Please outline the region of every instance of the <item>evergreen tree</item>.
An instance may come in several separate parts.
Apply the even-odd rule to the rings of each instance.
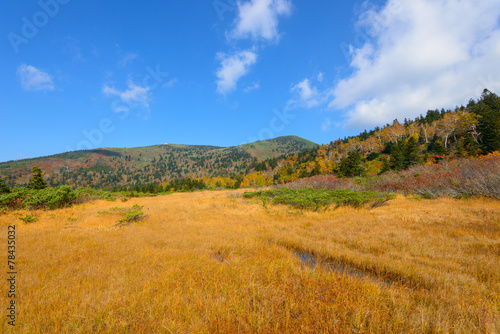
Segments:
[[[404,153],[404,160],[403,165],[405,169],[417,163],[419,159],[420,147],[419,149],[418,140],[414,137],[410,137],[407,141],[405,146]]]
[[[390,157],[390,165],[391,169],[393,169],[399,171],[403,170],[405,166],[405,148],[404,141],[401,141],[393,147]]]
[[[446,150],[443,140],[438,136],[436,135],[435,134],[428,146],[427,152],[436,154],[440,155],[444,155],[448,154],[447,148]]]
[[[366,171],[364,167],[363,160],[361,156],[358,151],[349,151],[348,156],[342,159],[339,165],[339,174],[343,176],[349,177],[356,176],[360,176],[365,175]]]
[[[391,170],[390,158],[385,157],[381,160],[383,164],[383,165],[378,175],[380,175],[386,172]]]
[[[479,101],[475,104],[469,103],[470,110],[480,116],[478,129],[481,134],[482,149],[486,153],[499,150],[500,146],[500,98],[495,94],[485,89]]]
[[[1,177],[0,180],[0,194],[10,193],[11,191],[5,184],[3,179]]]
[[[27,185],[26,188],[31,189],[38,190],[42,189],[47,188],[47,185],[43,177],[43,173],[41,169],[37,166],[32,167],[32,176]]]
[[[466,157],[470,156],[475,157],[478,155],[478,151],[479,147],[478,143],[474,140],[470,134],[466,133],[459,141],[456,148],[456,154],[459,156]]]

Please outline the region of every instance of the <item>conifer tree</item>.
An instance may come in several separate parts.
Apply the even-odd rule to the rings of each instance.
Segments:
[[[474,104],[469,103],[469,107],[471,111],[481,116],[479,123],[478,129],[481,134],[482,148],[485,153],[488,153],[500,149],[500,98],[495,94],[485,89],[478,103]]]
[[[27,185],[26,188],[30,189],[39,190],[46,188],[47,188],[47,185],[43,177],[43,172],[38,166],[34,166],[32,169],[32,176]]]
[[[0,180],[0,194],[10,193],[11,191],[5,184],[3,179],[1,177]]]
[[[410,137],[407,141],[405,146],[404,155],[404,160],[403,164],[405,169],[417,163],[419,159],[419,155],[420,151],[418,143],[418,140],[414,137]]]
[[[390,159],[390,167],[395,170],[400,171],[404,169],[405,159],[405,147],[404,142],[399,142],[399,143],[395,145],[391,152]]]
[[[435,134],[428,146],[427,152],[442,155],[446,155],[448,152],[446,148],[442,139],[436,135]]]
[[[343,176],[349,177],[354,176],[360,176],[365,175],[366,171],[363,164],[363,160],[360,154],[356,151],[350,151],[347,156],[341,160],[339,167],[339,173]]]

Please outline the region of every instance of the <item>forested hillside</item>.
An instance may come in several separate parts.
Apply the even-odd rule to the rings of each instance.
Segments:
[[[500,147],[500,98],[486,89],[479,100],[470,100],[467,106],[458,107],[453,110],[430,110],[414,119],[395,120],[390,124],[364,132],[357,136],[336,140],[320,146],[301,138],[293,136],[277,138],[234,147],[225,148],[210,146],[160,145],[140,148],[120,149],[104,149],[72,152],[41,158],[9,162],[0,164],[0,174],[8,187],[22,186],[28,183],[33,166],[38,166],[45,172],[44,176],[49,186],[68,185],[75,187],[87,187],[111,190],[132,190],[152,192],[214,188],[260,187],[275,184],[284,184],[308,177],[331,174],[341,177],[380,175],[390,171],[399,172],[415,165],[433,165],[443,161],[450,161],[462,158],[473,158],[498,151]]]
[[[500,98],[486,89],[478,101],[471,99],[467,106],[458,107],[454,110],[430,110],[413,120],[405,119],[401,122],[396,120],[391,124],[366,131],[355,137],[339,139],[313,149],[290,155],[282,159],[268,159],[259,165],[261,171],[247,176],[245,185],[265,185],[275,183],[282,184],[317,175],[335,174],[342,177],[377,175],[390,171],[401,171],[418,164],[434,164],[440,161],[476,157],[500,150]]]
[[[227,148],[211,146],[173,145],[168,144],[137,148],[110,148],[82,151],[69,152],[52,156],[0,163],[0,175],[8,186],[12,187],[26,185],[31,175],[33,166],[39,166],[44,172],[44,176],[49,186],[69,185],[73,187],[89,187],[103,189],[119,189],[130,188],[156,190],[163,187],[166,183],[188,178],[202,178],[207,179],[219,177],[231,178],[232,186],[245,175],[252,171],[262,160],[287,154],[295,153],[318,145],[296,136],[288,136]],[[222,180],[226,186],[228,180]],[[214,184],[221,181],[217,179]]]

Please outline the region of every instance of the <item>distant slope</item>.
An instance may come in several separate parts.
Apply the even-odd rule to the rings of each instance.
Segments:
[[[286,136],[233,147],[223,147],[196,145],[182,145],[168,144],[134,148],[104,148],[100,149],[70,152],[44,157],[0,163],[0,174],[10,187],[25,185],[28,181],[31,174],[31,168],[37,164],[44,172],[48,183],[53,186],[65,184],[75,186],[102,188],[109,188],[151,183],[164,183],[173,179],[188,177],[203,177],[244,175],[254,170],[255,165],[263,160],[299,152],[319,145],[297,136]]]
[[[260,141],[239,146],[239,147],[247,152],[254,157],[260,160],[273,158],[292,153],[297,153],[304,150],[313,148],[319,146],[317,144],[305,139],[295,136],[285,136],[268,140]]]

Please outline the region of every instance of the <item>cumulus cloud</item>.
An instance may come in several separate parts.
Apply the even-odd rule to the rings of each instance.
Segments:
[[[292,86],[291,93],[295,96],[287,102],[287,108],[291,109],[300,107],[310,109],[321,105],[326,103],[329,95],[327,90],[320,90],[312,83],[310,79],[307,78]],[[322,74],[317,77],[317,81],[320,82],[324,79]]]
[[[323,123],[322,122],[321,128],[323,132],[327,132],[330,128],[332,126],[332,122],[331,118],[327,117]]]
[[[124,67],[140,56],[136,53],[132,53],[128,52],[130,53],[126,53],[120,60],[118,64],[122,67]]]
[[[53,78],[47,73],[35,67],[30,65],[23,64],[18,67],[17,71],[17,75],[21,83],[21,87],[25,90],[30,91],[51,91],[55,89]]]
[[[319,95],[318,91],[315,87],[311,87],[311,85],[309,79],[304,79],[304,80],[292,87],[292,91],[294,91],[298,93],[301,102],[302,101],[306,106],[306,107],[310,108],[318,105],[319,103],[318,99]]]
[[[232,30],[226,34],[231,39],[252,39],[253,45],[253,50],[257,49],[259,42],[263,41],[272,42],[278,42],[280,35],[278,28],[278,20],[280,16],[286,16],[290,14],[292,7],[291,0],[251,0],[247,1],[237,1],[238,13]],[[218,55],[222,63],[217,71],[217,92],[224,95],[235,90],[239,79],[248,73],[250,67],[256,63],[257,59],[257,54],[253,51],[243,51],[229,56],[220,52]],[[258,83],[247,87],[243,90],[248,93],[252,90],[260,88]]]
[[[257,40],[262,39],[270,41],[279,39],[278,22],[279,16],[288,16],[291,12],[292,6],[290,0],[252,0],[245,2],[238,2],[238,16],[236,20],[236,25],[231,35],[233,37],[238,39],[251,37],[252,39]]]
[[[348,127],[355,128],[362,128],[390,122],[395,118],[414,117],[431,109],[466,104],[469,98],[478,97],[485,87],[493,91],[500,91],[500,67],[497,62],[500,57],[500,7],[497,0],[474,1],[470,0],[414,0],[410,1],[388,0],[384,7],[376,9],[368,8],[359,18],[358,26],[366,31],[365,43],[357,47],[350,46],[351,55],[350,66],[353,71],[352,75],[338,82],[332,89],[333,98],[328,105],[334,108],[347,111]]]
[[[141,108],[149,110],[149,104],[151,96],[149,87],[144,87],[134,84],[130,79],[127,84],[128,88],[122,91],[110,86],[104,84],[102,91],[106,96],[117,96],[122,104],[114,104],[115,112],[128,111],[131,109],[137,108]]]
[[[226,94],[235,90],[237,86],[237,83],[240,78],[248,73],[249,69],[257,60],[257,54],[251,51],[245,50],[232,55],[228,55],[220,53],[218,56],[221,60],[221,64],[216,74],[217,78],[217,92],[221,94]]]
[[[251,91],[260,89],[260,83],[258,82],[254,82],[254,83],[248,86],[244,89],[244,92],[247,93],[251,92]]]
[[[324,73],[320,72],[321,73],[318,73],[317,77],[317,81],[319,82],[323,82],[324,77]]]

